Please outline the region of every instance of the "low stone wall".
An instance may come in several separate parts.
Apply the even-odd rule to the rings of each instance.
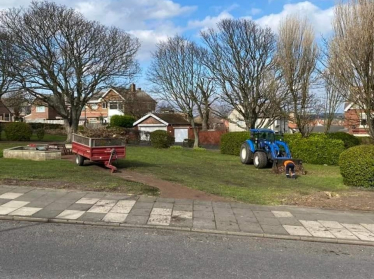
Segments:
[[[3,157],[6,158],[20,159],[38,161],[54,160],[58,160],[61,159],[61,151],[58,150],[54,151],[48,150],[50,151],[42,150],[44,151],[38,150],[35,149],[37,148],[30,148],[19,146],[20,147],[15,147],[3,150]]]

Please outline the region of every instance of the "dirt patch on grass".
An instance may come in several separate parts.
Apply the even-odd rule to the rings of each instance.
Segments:
[[[313,194],[304,196],[297,194],[291,196],[286,198],[282,203],[289,205],[295,205],[302,206],[323,208],[327,209],[348,210],[374,211],[374,191],[362,190],[349,190],[351,191],[337,192],[317,192]]]

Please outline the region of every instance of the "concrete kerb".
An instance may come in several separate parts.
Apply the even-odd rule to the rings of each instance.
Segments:
[[[94,226],[102,226],[116,228],[131,228],[154,229],[169,231],[180,231],[198,233],[202,233],[231,236],[252,237],[261,238],[276,239],[313,242],[325,243],[338,244],[355,245],[366,246],[374,246],[374,242],[370,242],[357,240],[351,240],[337,239],[325,238],[296,236],[288,235],[290,236],[284,235],[262,234],[257,233],[235,232],[213,230],[203,229],[199,229],[180,227],[167,227],[161,226],[141,225],[118,223],[114,223],[86,221],[72,220],[52,218],[49,219],[47,218],[25,217],[17,216],[0,216],[0,220],[9,221],[41,222],[42,223],[51,223],[70,224]]]

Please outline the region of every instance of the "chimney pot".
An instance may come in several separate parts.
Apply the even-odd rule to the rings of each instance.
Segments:
[[[130,90],[133,92],[137,91],[136,90],[136,86],[133,82],[130,87]]]

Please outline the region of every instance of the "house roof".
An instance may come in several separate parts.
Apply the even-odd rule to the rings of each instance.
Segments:
[[[144,91],[138,88],[134,92],[132,88],[116,87],[115,88],[111,88],[105,91],[101,91],[96,93],[90,98],[89,102],[99,102],[101,98],[102,99],[111,91],[119,95],[122,99],[126,100],[128,95],[135,93],[135,98],[142,102],[156,102],[153,98]]]
[[[190,125],[190,124],[185,118],[182,114],[174,113],[148,113],[148,114],[136,121],[133,125],[135,126],[139,124],[145,120],[150,117],[152,117],[164,124],[167,125]]]
[[[330,128],[329,133],[345,131],[345,130],[344,126],[340,125],[331,125]],[[314,127],[312,132],[319,133],[321,133],[325,131],[325,126],[316,126]]]
[[[346,102],[344,105],[344,110],[345,112],[349,110],[353,105],[353,103],[351,102]]]

